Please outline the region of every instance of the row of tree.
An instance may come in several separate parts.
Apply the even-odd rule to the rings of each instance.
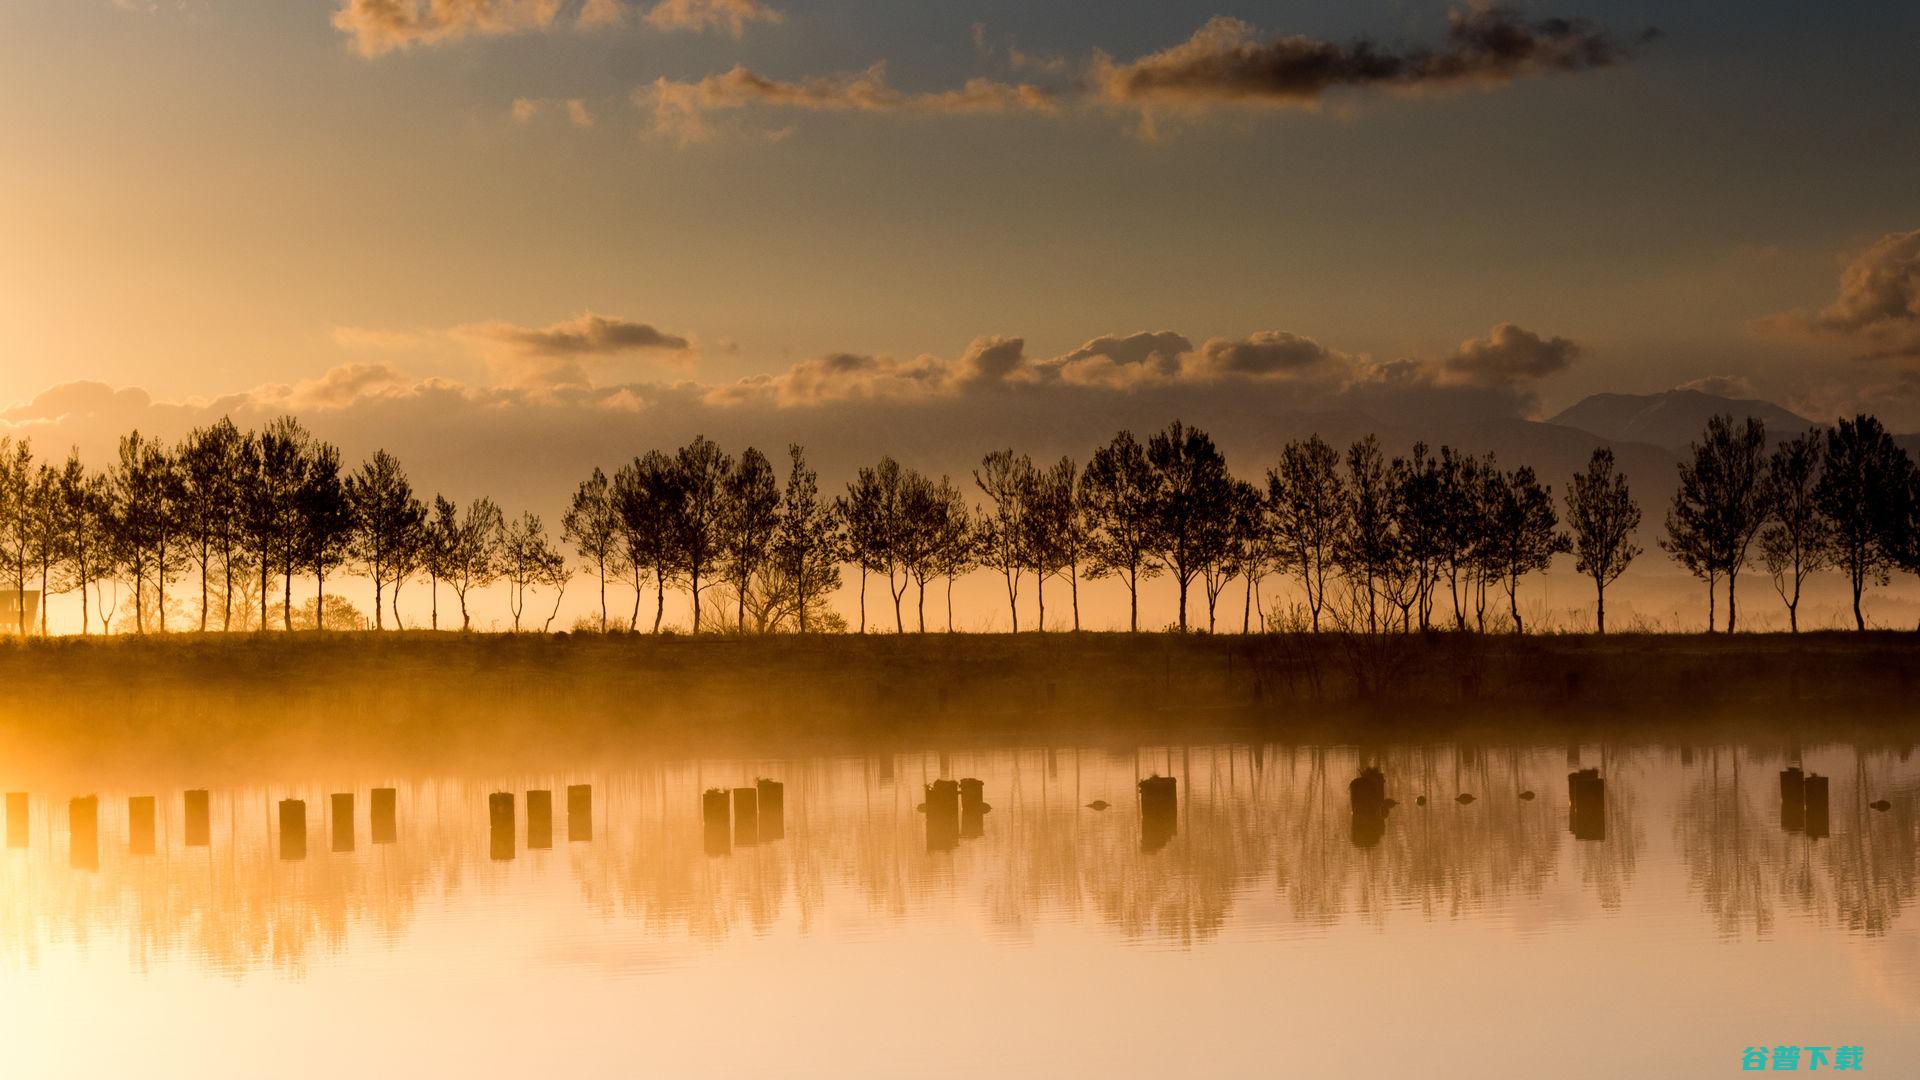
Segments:
[[[671,454],[656,450],[579,483],[560,527],[579,562],[560,553],[537,514],[510,520],[493,501],[417,497],[398,461],[384,451],[345,473],[338,449],[284,417],[253,434],[223,420],[170,446],[135,432],[122,439],[115,464],[92,472],[73,453],[62,464],[36,463],[28,441],[0,440],[0,556],[26,631],[24,592],[79,592],[83,626],[111,627],[120,582],[131,586],[133,629],[167,629],[169,589],[198,589],[198,629],[268,628],[272,608],[293,628],[295,579],[313,582],[316,625],[325,627],[328,579],[352,571],[372,583],[374,628],[399,617],[401,587],[425,579],[435,628],[442,585],[452,589],[466,630],[469,593],[504,580],[516,631],[536,590],[552,591],[542,628],[551,628],[568,583],[582,567],[599,584],[599,627],[611,625],[608,582],[632,584],[631,631],[650,587],[657,633],[670,590],[688,594],[695,631],[727,622],[743,631],[845,629],[829,602],[847,567],[858,573],[859,628],[866,629],[868,579],[884,576],[899,632],[912,589],[914,627],[925,632],[928,588],[944,583],[946,628],[953,629],[952,582],[982,569],[1002,580],[1014,631],[1020,630],[1020,592],[1031,583],[1044,629],[1048,583],[1063,585],[1078,630],[1080,579],[1118,579],[1129,593],[1129,628],[1138,631],[1140,584],[1164,573],[1177,588],[1177,626],[1186,631],[1196,584],[1212,631],[1229,585],[1242,583],[1241,631],[1276,624],[1262,603],[1261,583],[1275,574],[1291,578],[1304,596],[1301,624],[1372,632],[1434,629],[1440,597],[1452,628],[1485,630],[1501,593],[1512,630],[1522,631],[1519,584],[1566,552],[1595,585],[1597,627],[1604,633],[1606,589],[1636,557],[1641,513],[1607,448],[1571,478],[1562,509],[1529,466],[1514,469],[1444,446],[1389,458],[1371,435],[1340,451],[1317,437],[1289,442],[1258,484],[1235,476],[1209,435],[1177,421],[1142,442],[1123,430],[1081,466],[1069,457],[1043,466],[1009,449],[986,454],[966,488],[883,458],[829,498],[795,445],[783,485],[766,455],[749,447],[736,458],[702,436]],[[1876,420],[1865,416],[1769,446],[1761,423],[1716,417],[1685,463],[1660,547],[1710,586],[1710,628],[1719,580],[1727,581],[1727,629],[1735,628],[1735,581],[1757,550],[1797,626],[1802,587],[1811,573],[1838,566],[1851,581],[1857,626],[1863,589],[1896,567],[1920,570],[1920,472]]]

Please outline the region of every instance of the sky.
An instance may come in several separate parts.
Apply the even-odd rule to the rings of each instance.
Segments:
[[[905,4],[831,0],[15,0],[0,10],[0,431],[99,457],[131,426],[171,436],[224,411],[246,421],[292,410],[356,458],[393,441],[424,459],[431,485],[460,492],[566,482],[514,474],[532,459],[562,478],[704,429],[773,448],[799,438],[837,467],[885,448],[942,467],[1061,418],[1155,426],[1172,417],[1357,415],[1378,424],[1547,417],[1591,393],[1696,386],[1777,401],[1817,420],[1869,408],[1900,430],[1920,430],[1919,9],[1908,3],[1358,3]]]

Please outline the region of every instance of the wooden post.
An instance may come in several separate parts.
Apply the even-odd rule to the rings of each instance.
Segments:
[[[397,841],[396,788],[373,788],[370,797],[371,839],[374,844],[391,844]]]
[[[203,788],[184,792],[184,808],[185,820],[184,843],[190,847],[201,847],[210,846],[210,823],[209,792]]]
[[[6,794],[6,812],[7,846],[11,848],[23,848],[28,846],[29,822],[28,795],[23,792],[11,792]]]
[[[738,846],[749,846],[758,843],[757,787],[741,787],[732,790],[732,804],[734,824],[734,843]]]
[[[516,850],[514,819],[514,795],[506,792],[496,792],[489,795],[490,853],[492,859],[502,861],[514,859]]]
[[[76,869],[97,870],[99,865],[98,850],[98,800],[95,795],[71,799],[69,805],[70,849],[69,864]]]
[[[527,832],[527,846],[530,850],[552,848],[552,792],[548,790],[528,790],[526,794]]]
[[[729,804],[729,792],[725,789],[707,789],[703,794],[701,802],[705,849],[709,855],[725,855],[731,852],[731,838]]]
[[[590,784],[569,785],[567,790],[568,812],[568,841],[589,841],[593,840],[592,791]]]
[[[782,782],[762,778],[756,781],[760,837],[765,840],[784,840],[784,786]]]
[[[1804,781],[1805,833],[1811,840],[1829,837],[1829,777],[1809,772]]]
[[[129,852],[136,855],[153,855],[156,849],[155,800],[153,796],[133,796],[128,799],[129,833]]]
[[[1138,782],[1138,794],[1142,826],[1142,852],[1152,853],[1164,847],[1177,834],[1177,780],[1173,777],[1164,777],[1154,774]]]
[[[306,806],[303,800],[285,799],[278,803],[280,831],[280,855],[283,860],[303,860],[307,851],[306,834]]]
[[[1805,824],[1805,775],[1800,767],[1791,767],[1780,772],[1779,777],[1781,803],[1780,818],[1781,828],[1788,832],[1803,832]]]
[[[924,806],[927,830],[928,851],[948,851],[957,846],[959,835],[959,813],[960,785],[952,780],[940,779],[926,786]]]
[[[352,793],[333,793],[330,798],[331,826],[331,851],[338,853],[352,852],[355,848],[355,818],[354,797]]]
[[[959,783],[960,807],[959,838],[964,839],[978,838],[984,835],[984,815],[990,808],[984,800],[984,782],[976,778],[964,778]]]
[[[1572,835],[1578,840],[1605,841],[1605,794],[1604,781],[1597,768],[1587,768],[1569,774],[1569,824]]]

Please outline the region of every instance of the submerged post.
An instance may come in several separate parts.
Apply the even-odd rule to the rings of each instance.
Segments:
[[[1809,773],[1804,780],[1805,833],[1809,838],[1819,839],[1829,837],[1829,778],[1818,774]]]
[[[1779,775],[1780,796],[1781,800],[1780,819],[1781,828],[1788,832],[1802,832],[1805,825],[1805,775],[1800,767],[1791,767],[1781,771]]]
[[[1605,811],[1605,783],[1598,768],[1587,768],[1568,774],[1570,803],[1569,816],[1570,831],[1577,840],[1604,841],[1606,828]]]
[[[590,784],[569,785],[567,792],[568,818],[568,841],[591,841],[593,837],[592,804],[592,790]]]
[[[28,846],[29,822],[28,795],[24,792],[11,792],[6,794],[6,813],[7,847],[12,848],[23,848]]]
[[[752,787],[741,787],[732,790],[732,804],[734,824],[734,843],[738,846],[749,846],[758,843],[758,824],[757,789]]]
[[[355,847],[355,819],[354,796],[350,793],[333,793],[330,798],[331,832],[331,851],[338,853],[352,852]]]
[[[927,846],[929,851],[948,851],[957,846],[960,830],[959,812],[960,802],[960,785],[954,781],[941,779],[926,786],[924,808],[927,830]]]
[[[511,793],[497,792],[489,795],[490,855],[492,859],[502,861],[514,859],[516,851],[514,829],[514,798]]]
[[[98,800],[96,796],[72,798],[69,805],[70,852],[69,857],[70,865],[77,869],[97,869],[99,865],[97,824],[98,810]]]
[[[283,860],[303,860],[307,851],[306,834],[306,806],[304,800],[284,799],[278,803],[280,831],[280,855]]]
[[[204,847],[210,845],[210,820],[209,793],[204,788],[184,792],[184,814],[185,818],[184,845],[191,847]]]
[[[784,839],[784,786],[782,782],[763,778],[756,781],[760,838],[767,840]]]
[[[153,855],[156,849],[155,800],[153,796],[133,796],[128,799],[129,833],[129,850],[132,855]]]
[[[701,801],[705,851],[710,855],[725,855],[731,851],[729,792],[725,789],[714,788],[704,791]]]
[[[396,804],[396,790],[392,788],[374,788],[370,794],[371,840],[375,845],[396,843],[397,835]]]
[[[1368,766],[1349,784],[1351,812],[1350,839],[1353,845],[1360,848],[1372,848],[1384,837],[1388,808],[1386,800],[1384,774],[1378,767]]]
[[[1139,781],[1138,792],[1141,820],[1141,847],[1143,852],[1152,853],[1164,847],[1177,834],[1177,780],[1173,777],[1162,777],[1156,774]]]
[[[526,794],[527,834],[527,846],[530,850],[552,848],[552,792],[548,790],[528,790]]]
[[[960,782],[960,812],[959,835],[961,839],[979,838],[984,835],[984,814],[992,808],[984,801],[984,782],[976,778],[963,778]]]

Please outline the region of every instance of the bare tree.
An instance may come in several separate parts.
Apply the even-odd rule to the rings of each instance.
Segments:
[[[489,498],[473,500],[459,524],[446,569],[447,580],[456,592],[460,604],[463,631],[470,630],[471,623],[467,600],[469,592],[475,588],[484,588],[498,580],[502,572],[502,552],[505,536],[505,522],[501,511]]]
[[[1107,445],[1095,451],[1082,477],[1080,495],[1091,530],[1088,545],[1089,578],[1119,577],[1129,589],[1129,629],[1138,632],[1138,582],[1160,572],[1151,557],[1155,523],[1155,476],[1144,449],[1130,432],[1123,430]]]
[[[558,591],[564,592],[566,559],[553,548],[539,516],[526,511],[521,517],[504,528],[498,549],[500,574],[509,582],[508,598],[514,633],[519,632],[529,588],[558,581]]]
[[[975,483],[992,503],[990,510],[979,522],[980,556],[984,565],[1000,572],[1006,583],[1012,632],[1019,633],[1018,596],[1021,571],[1032,561],[1025,548],[1029,534],[1026,522],[1035,481],[1035,470],[1028,455],[1015,456],[1010,448],[987,453],[974,473]]]

